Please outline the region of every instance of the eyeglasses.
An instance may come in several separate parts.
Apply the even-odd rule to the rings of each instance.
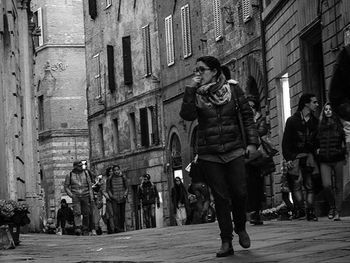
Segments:
[[[200,67],[196,67],[193,71],[193,73],[198,73],[202,74],[207,70],[212,70],[210,68],[206,68],[202,66],[198,66]]]

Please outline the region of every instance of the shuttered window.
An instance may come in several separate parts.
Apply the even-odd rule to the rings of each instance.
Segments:
[[[34,43],[35,47],[39,47],[39,46],[43,45],[43,23],[42,8],[38,8],[35,12],[34,11],[33,18],[36,29],[34,33]]]
[[[108,85],[110,90],[113,91],[115,90],[115,77],[114,60],[114,47],[110,45],[107,45],[107,54],[108,72]]]
[[[100,54],[95,54],[97,55],[94,55],[92,60],[93,64],[94,80],[93,79],[94,85],[95,89],[96,87],[97,93],[97,97],[100,98],[102,97],[101,80],[100,63]]]
[[[95,19],[97,15],[97,9],[96,0],[91,0],[87,1],[89,2],[89,14],[92,19]]]
[[[243,21],[245,22],[249,21],[252,17],[252,8],[251,1],[249,0],[242,0],[242,5]]]
[[[188,4],[182,7],[181,8],[181,18],[182,30],[183,48],[183,52],[184,58],[191,56],[192,52],[191,41],[191,37],[190,18],[189,6]]]
[[[213,3],[214,24],[215,32],[215,40],[218,41],[222,39],[223,37],[223,27],[222,20],[221,5],[220,0],[214,0]]]
[[[124,81],[125,85],[129,85],[132,84],[133,80],[132,69],[131,47],[130,35],[122,38],[123,59],[123,63]]]
[[[151,54],[150,34],[150,30],[149,25],[145,25],[147,26],[142,27],[142,34],[143,46],[144,58],[144,62],[145,76],[147,76],[151,75],[152,71]]]
[[[141,138],[141,146],[143,146],[147,147],[150,145],[149,134],[148,116],[147,112],[147,108],[141,108],[140,111],[140,120]]]
[[[173,30],[173,26],[172,15],[171,15],[165,18],[165,31],[166,45],[167,61],[167,65],[170,66],[174,64],[174,43]]]

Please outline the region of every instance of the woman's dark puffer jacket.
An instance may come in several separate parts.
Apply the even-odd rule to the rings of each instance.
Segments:
[[[341,161],[345,159],[345,150],[346,152],[345,143],[345,134],[342,126],[339,122],[338,124],[332,121],[328,123],[321,125],[317,135],[317,142],[320,150],[319,153],[318,158],[320,162],[336,162]]]
[[[205,106],[202,108],[197,107],[195,101],[196,95],[194,89],[187,87],[186,88],[180,114],[180,115],[184,120],[191,121],[198,119],[198,154],[217,154],[226,153],[240,148],[244,148],[244,144],[242,139],[241,130],[239,126],[237,111],[233,99],[226,104],[219,106],[215,106],[211,107]],[[239,102],[247,141],[248,144],[258,145],[258,133],[253,118],[253,113],[245,97],[243,92],[238,85],[230,84],[231,90],[235,89],[235,93]]]

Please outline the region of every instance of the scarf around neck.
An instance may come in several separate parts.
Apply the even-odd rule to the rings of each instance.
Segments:
[[[226,80],[223,74],[221,74],[217,81],[204,85],[200,86],[196,91],[197,95],[198,106],[201,107],[205,105],[208,107],[218,106],[223,105],[227,103],[231,100],[231,91],[229,83]]]

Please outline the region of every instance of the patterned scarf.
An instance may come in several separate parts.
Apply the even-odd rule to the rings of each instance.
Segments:
[[[225,78],[223,74],[221,74],[217,81],[218,82],[214,82],[204,85],[203,85],[197,89],[196,93],[197,101],[197,106],[201,108],[205,106],[210,107],[223,105],[227,103],[231,100],[231,91],[229,83],[227,83]]]

